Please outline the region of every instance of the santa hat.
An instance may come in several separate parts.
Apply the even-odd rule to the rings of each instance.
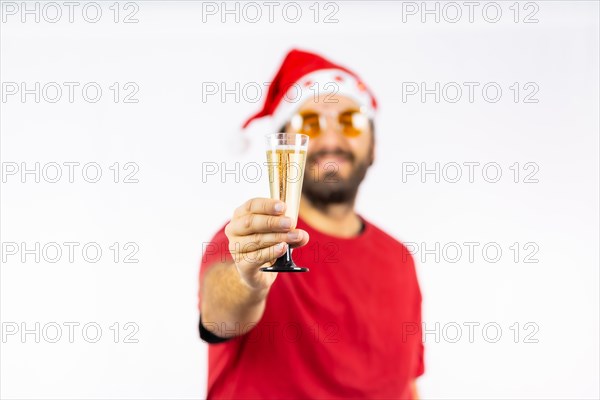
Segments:
[[[279,70],[270,85],[262,110],[249,118],[243,125],[243,129],[247,128],[252,121],[265,117],[270,117],[273,129],[279,129],[293,116],[306,100],[325,94],[332,93],[346,96],[356,101],[364,112],[372,118],[377,107],[376,99],[368,88],[355,73],[344,67],[336,64],[316,54],[293,49],[286,56]]]

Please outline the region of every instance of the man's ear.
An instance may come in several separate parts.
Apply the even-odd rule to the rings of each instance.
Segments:
[[[373,119],[369,119],[369,123],[371,138],[371,144],[369,154],[369,166],[373,165],[373,164],[375,160],[375,125]]]
[[[371,133],[372,137],[371,140],[371,144],[369,154],[369,166],[373,165],[373,164],[375,160],[375,135],[373,130]]]
[[[369,164],[369,166],[373,165],[375,158],[375,148],[374,143],[371,147],[369,158],[370,159]]]

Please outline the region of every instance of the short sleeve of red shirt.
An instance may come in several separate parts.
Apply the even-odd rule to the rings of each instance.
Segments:
[[[418,377],[424,374],[425,369],[424,364],[424,346],[422,342],[420,345],[420,350],[418,367],[416,372],[415,377]]]

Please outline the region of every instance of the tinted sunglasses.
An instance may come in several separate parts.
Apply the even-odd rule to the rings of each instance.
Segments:
[[[310,110],[295,114],[291,119],[290,124],[293,132],[307,135],[311,138],[315,138],[321,135],[328,127],[329,122],[333,120],[337,127],[342,134],[347,137],[356,137],[366,131],[369,124],[369,119],[366,113],[358,109],[349,109],[338,113],[320,113]]]

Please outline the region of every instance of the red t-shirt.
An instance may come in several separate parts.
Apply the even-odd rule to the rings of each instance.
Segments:
[[[238,331],[247,333],[224,342],[209,345],[208,398],[247,399],[304,399],[308,398],[331,399],[335,398],[406,399],[411,397],[410,383],[424,372],[421,332],[421,295],[412,256],[405,246],[361,217],[365,223],[361,234],[353,238],[338,238],[319,232],[299,218],[297,227],[310,233],[310,242],[305,246],[293,251],[294,262],[311,270],[305,273],[279,273],[269,293],[263,317],[256,326],[238,327]],[[216,261],[231,260],[223,227],[205,249],[201,265],[200,277]]]

